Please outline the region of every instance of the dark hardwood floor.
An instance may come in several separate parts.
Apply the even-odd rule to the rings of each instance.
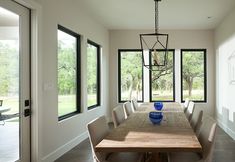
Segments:
[[[235,162],[235,141],[229,136],[220,128],[218,127],[216,135],[216,140],[213,158],[213,162]],[[81,143],[65,154],[57,160],[55,161],[58,162],[93,162],[92,156],[92,152],[91,147],[88,138]]]

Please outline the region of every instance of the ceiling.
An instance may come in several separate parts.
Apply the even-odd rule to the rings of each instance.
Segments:
[[[159,4],[159,23],[160,29],[212,29],[218,26],[225,16],[229,14],[235,5],[235,0],[162,0]],[[93,18],[109,29],[154,29],[154,0],[80,0],[80,6],[81,4]]]

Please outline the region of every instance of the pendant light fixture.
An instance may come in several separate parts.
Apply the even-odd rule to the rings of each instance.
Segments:
[[[158,2],[162,0],[154,0],[155,4],[155,29],[154,33],[142,34],[140,34],[140,41],[142,53],[142,57],[143,65],[144,66],[150,70],[153,71],[163,71],[166,69],[168,56],[168,34],[163,34],[159,33],[159,22],[158,18],[159,14]]]

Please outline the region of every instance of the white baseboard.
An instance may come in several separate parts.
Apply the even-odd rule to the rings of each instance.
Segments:
[[[223,123],[223,122],[218,119],[217,118],[217,122],[220,127],[232,138],[233,138],[234,141],[235,139],[235,132],[228,127],[227,126],[227,125]]]
[[[88,134],[89,133],[85,132],[75,138],[69,141],[69,142],[58,148],[54,151],[47,155],[48,156],[43,157],[42,162],[52,162],[54,161],[70,150],[77,145],[87,138],[88,138]]]

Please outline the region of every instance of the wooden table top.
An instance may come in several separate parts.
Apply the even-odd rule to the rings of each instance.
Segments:
[[[180,151],[201,152],[202,148],[185,115],[183,111],[163,111],[163,119],[161,123],[157,125],[153,125],[149,119],[148,115],[149,111],[154,110],[149,107],[144,111],[137,111],[131,115],[121,124],[110,132],[96,147],[96,151],[102,152],[171,152]],[[170,107],[166,108],[169,110]],[[165,108],[167,107],[165,104]]]
[[[179,103],[173,102],[169,102],[171,103],[163,103],[163,107],[161,111],[166,112],[182,112],[184,111],[182,107]],[[141,111],[157,111],[154,108],[154,103],[143,103],[145,104],[141,104],[138,110]]]

